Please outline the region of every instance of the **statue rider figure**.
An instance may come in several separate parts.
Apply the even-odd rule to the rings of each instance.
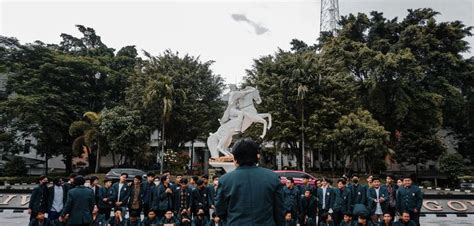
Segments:
[[[247,94],[252,92],[254,90],[250,89],[238,90],[236,85],[232,84],[229,85],[230,90],[229,95],[228,105],[224,113],[222,118],[219,121],[221,125],[231,120],[236,120],[238,126],[235,129],[236,132],[241,132],[243,117],[244,117],[244,113],[238,108],[239,100],[239,99],[243,97]]]

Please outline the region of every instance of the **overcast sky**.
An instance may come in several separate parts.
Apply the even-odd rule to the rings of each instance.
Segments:
[[[0,35],[17,37],[22,42],[31,42],[38,40],[48,43],[60,43],[60,33],[65,33],[80,36],[74,25],[79,24],[94,28],[105,44],[116,49],[128,45],[136,45],[139,50],[144,49],[156,55],[168,49],[201,57],[203,61],[211,60],[216,61],[211,68],[218,74],[222,75],[228,83],[239,83],[245,74],[245,69],[250,68],[254,59],[260,56],[274,53],[278,48],[289,49],[291,39],[296,38],[312,44],[316,41],[319,31],[319,22],[320,0],[298,0],[278,1],[262,0],[258,1],[240,0],[201,1],[197,0],[159,1],[120,1],[116,2],[108,0],[96,1],[74,1],[70,0],[48,1],[0,0]],[[367,13],[374,10],[381,11],[389,18],[397,17],[402,18],[407,14],[406,9],[410,8],[431,7],[443,14],[437,18],[442,21],[451,20],[462,20],[465,24],[473,26],[474,0],[339,0],[340,14],[363,12]],[[474,37],[466,39],[473,45]],[[470,52],[467,56],[474,55]]]

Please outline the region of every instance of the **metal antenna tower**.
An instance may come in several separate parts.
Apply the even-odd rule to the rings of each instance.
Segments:
[[[320,32],[327,31],[334,31],[338,26],[337,22],[339,18],[339,7],[338,0],[321,0],[321,4],[320,23]]]

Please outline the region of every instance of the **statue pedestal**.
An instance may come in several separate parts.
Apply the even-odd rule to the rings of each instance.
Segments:
[[[209,159],[209,163],[212,167],[216,168],[220,167],[224,169],[225,172],[230,172],[236,169],[236,167],[234,163],[233,162],[233,156],[223,156],[216,159]]]
[[[209,162],[210,165],[215,168],[220,167],[224,169],[226,173],[230,172],[236,169],[236,167],[233,162],[219,162],[213,161],[215,162]]]

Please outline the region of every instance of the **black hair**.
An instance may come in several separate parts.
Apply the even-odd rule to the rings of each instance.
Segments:
[[[291,214],[293,213],[289,210],[288,210],[286,211],[285,212],[285,217],[287,214]]]
[[[168,170],[164,170],[163,173],[163,174],[167,174],[167,173],[171,174],[172,173]]]
[[[42,175],[39,177],[39,181],[41,181],[45,179],[47,177],[45,175]]]
[[[74,185],[77,186],[81,186],[85,184],[85,178],[83,176],[79,175],[75,177],[74,181]]]
[[[356,174],[354,174],[353,173],[352,178],[357,177],[358,178],[360,177]]]
[[[373,177],[372,180],[372,182],[376,180],[380,181],[380,178],[378,177]]]
[[[161,176],[160,180],[163,184],[165,180],[166,181],[168,178],[168,176],[166,175],[162,175],[164,176]]]
[[[218,175],[214,175],[212,178],[212,180],[216,180],[214,179],[219,178],[219,176]]]
[[[343,211],[343,215],[345,215],[351,217],[354,215],[349,211],[345,211],[344,213]]]
[[[402,211],[400,216],[402,216],[404,213],[405,215],[405,213],[410,215],[410,213],[409,212],[405,210],[406,211]]]
[[[365,219],[366,221],[367,217],[368,216],[363,215],[359,215],[358,218],[361,219]]]
[[[61,180],[61,178],[59,177],[55,178],[53,178],[53,183],[56,184],[60,182]]]
[[[232,153],[236,162],[241,166],[250,166],[255,165],[258,161],[259,146],[256,142],[249,138],[245,138],[237,141],[234,145],[232,149]]]
[[[198,180],[197,180],[196,184],[199,186],[204,184],[204,181],[200,179]]]
[[[308,188],[305,189],[305,192],[308,191],[312,194],[313,193],[312,189],[308,187]]]
[[[115,208],[114,211],[114,213],[118,211],[121,211],[122,213],[122,209],[120,208]]]
[[[197,176],[193,176],[191,177],[195,183],[199,180],[199,177]]]
[[[309,179],[311,178],[307,175],[303,175],[302,178],[305,179]]]
[[[112,180],[108,178],[105,178],[104,181],[104,183],[106,183],[110,181],[111,183]]]
[[[138,179],[141,183],[142,179],[142,176],[138,175],[137,175],[134,177],[134,179]]]
[[[289,182],[294,183],[294,181],[293,177],[287,177],[287,181],[291,181]]]
[[[342,178],[339,178],[337,181],[337,183],[341,183],[340,182],[345,185],[346,184],[346,180]]]
[[[98,180],[100,179],[96,176],[91,176],[90,179],[91,182],[95,182],[93,181]]]
[[[74,178],[78,176],[79,175],[75,173],[71,173],[69,176],[69,178]]]
[[[150,171],[150,172],[147,173],[147,177],[155,177],[155,173]]]
[[[212,218],[215,218],[217,215],[214,211],[212,214]]]
[[[180,180],[180,184],[187,184],[188,182],[187,178],[183,178]]]
[[[386,175],[386,177],[389,177],[393,180],[395,180],[395,177],[394,176],[389,174],[390,175]]]
[[[322,214],[321,217],[321,221],[326,222],[327,221],[329,217],[329,213],[326,212]]]
[[[125,175],[127,179],[128,177],[128,173],[122,172],[120,176],[121,176]]]

